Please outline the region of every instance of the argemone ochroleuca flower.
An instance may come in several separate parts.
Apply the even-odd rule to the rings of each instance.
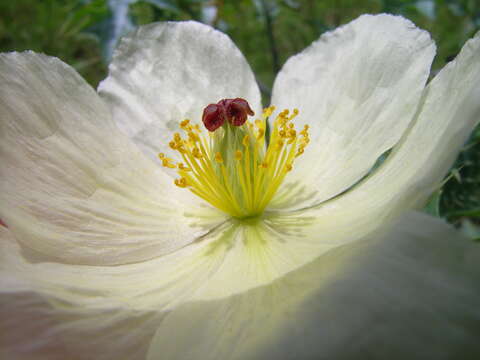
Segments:
[[[480,35],[467,42],[457,57],[426,85],[436,48],[428,34],[401,17],[366,15],[326,35],[286,63],[274,83],[272,106],[262,109],[258,87],[245,59],[226,35],[195,22],[151,24],[140,28],[122,40],[97,94],[71,67],[54,58],[32,52],[0,54],[0,217],[7,226],[0,229],[0,351],[5,359],[414,359],[469,358],[479,353],[480,309],[479,250],[441,221],[415,212],[437,187],[480,116]],[[390,148],[392,153],[377,169],[371,170],[377,159]]]

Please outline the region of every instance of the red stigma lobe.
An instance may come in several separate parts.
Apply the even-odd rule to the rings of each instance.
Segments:
[[[222,99],[216,104],[209,104],[204,110],[202,120],[206,128],[210,131],[214,131],[219,127],[223,125],[226,119],[232,126],[242,126],[247,119],[248,115],[253,116],[254,113],[245,99],[239,98],[233,99]]]

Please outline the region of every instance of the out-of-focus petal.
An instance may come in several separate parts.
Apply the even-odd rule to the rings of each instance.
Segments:
[[[244,57],[232,41],[224,34],[206,25],[190,21],[176,23],[170,22],[153,24],[141,27],[121,40],[110,65],[108,78],[99,85],[99,93],[106,100],[119,127],[147,154],[154,158],[158,152],[169,152],[168,143],[174,132],[179,130],[178,123],[187,118],[201,125],[203,109],[209,104],[227,98],[245,98],[258,116],[261,109],[260,94],[252,72]]]
[[[376,16],[364,15],[350,23],[324,35],[301,53],[289,59],[280,72],[274,84],[272,104],[282,108],[297,108],[301,111],[295,121],[298,125],[309,124],[311,141],[304,154],[295,163],[295,170],[288,175],[285,191],[290,184],[296,182],[307,185],[310,196],[303,199],[293,199],[296,207],[317,204],[342,192],[362,178],[372,167],[379,156],[397,143],[413,117],[429,74],[431,63],[435,53],[435,46],[428,33],[415,27],[413,23],[401,17],[381,14]]]
[[[185,360],[195,358],[207,360],[260,359],[455,359],[476,359],[480,353],[477,336],[480,329],[480,310],[478,306],[480,267],[480,248],[462,238],[456,231],[440,221],[421,214],[414,214],[406,217],[387,233],[380,233],[366,241],[339,248],[324,255],[307,265],[267,285],[239,294],[215,301],[200,301],[187,303],[175,309],[165,317],[150,347],[148,360]]]
[[[334,342],[329,351],[338,351],[353,333],[364,334],[366,326],[372,326],[372,337],[365,346],[373,350],[372,343],[379,339],[387,341],[386,352],[395,348],[409,342],[391,342],[384,332],[395,335],[412,328],[399,322],[410,311],[414,314],[411,324],[420,336],[428,336],[424,327],[430,320],[434,321],[436,332],[429,338],[439,342],[450,331],[460,334],[450,342],[454,351],[459,343],[470,345],[469,327],[462,333],[461,324],[448,328],[442,314],[455,323],[454,315],[467,313],[475,326],[476,304],[479,289],[472,287],[479,248],[470,248],[448,227],[428,218],[413,219],[401,223],[393,233],[363,236],[363,240],[341,247],[337,246],[346,232],[340,229],[338,240],[332,227],[314,227],[315,218],[290,218],[284,215],[273,215],[262,220],[222,225],[201,240],[163,257],[133,264],[101,267],[27,261],[21,248],[15,247],[14,239],[2,243],[0,274],[2,298],[8,299],[13,279],[21,284],[14,293],[39,294],[51,305],[40,312],[59,322],[46,325],[66,343],[66,350],[79,355],[90,346],[107,360],[124,351],[134,359],[134,354],[143,354],[145,342],[156,329],[160,329],[152,348],[152,356],[163,354],[161,359],[183,359],[191,355],[188,349],[208,358],[229,359],[223,352],[232,350],[233,358],[248,359],[255,356],[269,358],[273,348],[288,342],[291,336],[306,336],[305,348],[312,346],[317,335],[309,331],[319,324],[323,326],[319,331]],[[27,325],[18,323],[16,339],[21,339]],[[349,232],[349,241],[362,235],[364,229]],[[46,342],[58,341],[58,337],[39,338]],[[24,337],[15,344],[29,344],[29,339]],[[11,312],[2,317],[7,323],[11,321]],[[318,312],[321,317],[304,324]],[[379,325],[374,316],[387,320]],[[175,339],[165,336],[168,328]],[[468,257],[469,266],[462,262]],[[26,311],[30,300],[25,299]],[[294,355],[302,350],[292,349]],[[309,264],[313,256],[318,258]]]
[[[134,262],[169,253],[191,242],[208,231],[208,224],[217,224],[224,219],[207,206],[197,208],[198,200],[191,194],[176,188],[160,167],[142,154],[113,124],[109,111],[95,91],[71,68],[57,59],[28,52],[0,54],[0,163],[0,216],[22,245],[57,261],[72,263],[104,265]]]
[[[26,261],[11,232],[5,228],[0,229],[0,359],[22,360],[89,360],[93,358],[100,360],[123,359],[144,360],[151,339],[164,315],[162,312],[143,311],[130,308],[120,301],[100,295],[95,287],[81,287],[89,281],[94,282],[102,277],[102,270],[115,267],[98,268],[97,278],[89,276],[88,272],[81,274],[81,266],[61,264],[49,264],[57,270],[66,269],[65,273],[48,272],[49,265],[41,262],[33,264]],[[87,302],[82,302],[88,295],[91,303],[101,303],[103,306],[87,306]],[[58,283],[70,276],[70,284],[64,284],[63,288],[56,287]],[[77,277],[71,275],[73,268],[77,270]],[[71,302],[77,295],[79,299]],[[95,268],[86,266],[86,270]]]

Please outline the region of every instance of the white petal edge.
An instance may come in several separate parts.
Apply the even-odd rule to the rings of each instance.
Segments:
[[[480,311],[477,300],[480,295],[479,276],[480,247],[461,237],[455,230],[438,220],[425,215],[411,214],[399,222],[390,232],[379,234],[367,241],[338,248],[322,256],[313,262],[265,286],[220,300],[191,302],[178,307],[166,316],[155,336],[149,351],[148,360],[183,360],[198,358],[206,360],[305,359],[426,359],[473,358],[480,350],[476,335],[480,329]]]
[[[205,107],[222,99],[239,97],[247,100],[255,112],[260,116],[261,106],[260,93],[253,74],[246,60],[228,36],[208,26],[193,21],[156,23],[140,27],[122,39],[114,54],[109,70],[109,75],[99,86],[98,90],[109,106],[116,124],[151,158],[155,158],[160,151],[177,157],[168,147],[168,143],[179,128],[179,122],[187,118],[202,126],[201,117]]]
[[[103,265],[135,262],[169,253],[191,242],[208,231],[209,227],[221,222],[225,218],[209,207],[197,208],[198,199],[175,187],[160,167],[149,160],[113,124],[109,111],[95,91],[69,66],[54,58],[30,52],[0,54],[0,112],[1,116],[0,131],[0,217],[22,245],[52,260],[71,263]],[[195,218],[194,213],[201,215],[203,219]]]
[[[364,15],[346,25],[325,34],[304,51],[288,60],[276,78],[271,102],[281,110],[297,108],[301,111],[295,121],[300,128],[309,123],[311,141],[304,154],[295,163],[295,170],[290,173],[285,184],[298,182],[306,186],[311,195],[306,199],[290,199],[293,207],[298,208],[320,203],[344,191],[366,175],[380,155],[397,143],[413,117],[429,74],[431,63],[435,54],[435,46],[428,33],[415,27],[413,23],[401,17],[382,14],[378,15]]]

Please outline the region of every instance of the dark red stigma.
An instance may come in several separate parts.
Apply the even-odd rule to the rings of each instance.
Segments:
[[[209,104],[204,110],[202,118],[202,121],[207,129],[212,132],[216,130],[218,127],[222,126],[225,120],[224,111],[222,107],[216,104]]]
[[[219,127],[223,125],[226,120],[234,126],[240,126],[244,124],[248,115],[253,116],[254,113],[245,99],[239,98],[233,99],[225,99],[221,100],[216,104],[209,104],[204,110],[202,120],[205,126],[208,130],[213,132]]]

